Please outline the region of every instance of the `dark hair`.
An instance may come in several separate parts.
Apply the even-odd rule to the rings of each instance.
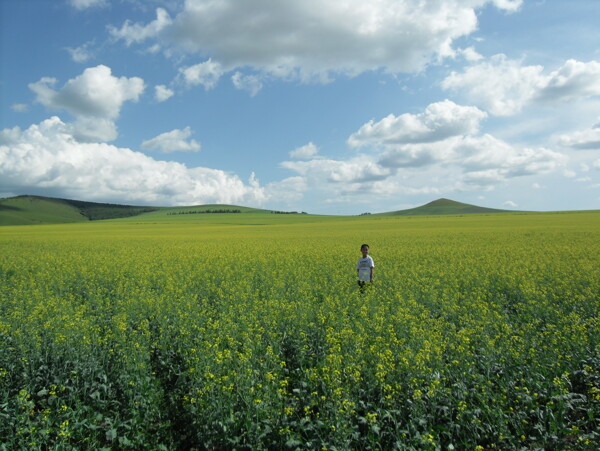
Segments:
[[[362,248],[366,246],[368,248],[369,248],[371,247],[367,244],[362,244],[361,247],[361,251],[362,249]]]

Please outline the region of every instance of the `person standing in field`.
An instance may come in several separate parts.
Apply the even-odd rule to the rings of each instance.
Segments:
[[[374,261],[372,257],[368,255],[369,251],[369,244],[362,244],[361,249],[362,257],[358,259],[357,265],[356,265],[358,280],[358,284],[361,292],[364,292],[367,282],[372,284],[374,276]]]

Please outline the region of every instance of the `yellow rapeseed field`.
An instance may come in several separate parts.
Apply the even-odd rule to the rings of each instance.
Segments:
[[[600,441],[600,212],[553,214],[509,214],[435,217],[285,218],[256,215],[239,221],[229,214],[145,224],[130,220],[67,225],[0,227],[0,449],[101,449],[265,449],[593,449]],[[375,263],[375,283],[362,295],[357,287],[355,267],[362,243],[369,243]]]

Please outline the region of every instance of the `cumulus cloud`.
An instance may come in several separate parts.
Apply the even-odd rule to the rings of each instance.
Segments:
[[[73,137],[79,141],[84,142],[99,142],[115,140],[118,136],[118,131],[116,123],[111,119],[101,117],[87,116],[80,116],[73,122],[67,125],[68,130]]]
[[[155,99],[159,102],[163,102],[167,100],[173,96],[174,95],[174,91],[168,88],[164,85],[158,85],[156,86],[155,87]]]
[[[145,88],[144,81],[138,77],[114,77],[110,68],[103,65],[85,69],[82,74],[68,81],[61,89],[57,91],[51,88],[58,82],[53,78],[44,77],[36,83],[32,83],[28,86],[37,94],[37,101],[48,107],[65,109],[75,116],[80,115],[113,118],[118,117],[123,103],[129,100],[137,101]]]
[[[110,25],[108,29],[111,36],[116,40],[125,40],[127,47],[134,43],[140,43],[151,37],[155,37],[172,24],[172,20],[167,11],[162,8],[157,8],[155,20],[146,25],[134,24],[127,20],[120,29]]]
[[[585,63],[574,60],[568,60],[557,70],[545,75],[543,66],[538,65],[524,66],[521,61],[510,59],[499,53],[488,60],[469,67],[460,73],[452,72],[442,83],[443,89],[463,91],[471,102],[481,106],[494,115],[505,116],[517,113],[530,104],[552,103],[572,101],[600,95],[600,63],[595,61]]]
[[[496,170],[505,177],[514,177],[547,173],[562,167],[566,163],[567,159],[562,153],[541,147],[537,148],[515,146],[487,134],[477,137],[465,137],[458,141],[453,151],[455,162],[468,171]]]
[[[356,133],[352,134],[348,140],[349,147],[378,146],[394,144],[421,143],[440,141],[453,136],[478,133],[479,123],[487,117],[486,113],[475,107],[457,105],[453,101],[446,100],[442,102],[430,104],[423,113],[415,114],[403,114],[397,117],[392,114],[377,122],[372,120],[362,126]]]
[[[238,71],[231,78],[232,82],[237,89],[246,91],[253,97],[262,89],[263,85],[259,76],[255,75],[245,75]]]
[[[283,161],[281,166],[297,173],[299,177],[292,178],[308,193],[312,192],[323,202],[339,202],[356,201],[372,194],[387,196],[403,192],[402,188],[398,185],[398,181],[391,177],[395,170],[388,168],[384,168],[371,159],[365,156],[360,156],[350,160],[316,159],[305,161]]]
[[[306,178],[301,176],[293,176],[279,181],[270,183],[265,186],[265,192],[270,200],[284,204],[287,204],[300,201],[303,197],[308,188],[308,184]]]
[[[600,149],[600,123],[596,123],[592,128],[574,132],[570,134],[564,134],[558,137],[559,144],[565,147],[584,150],[589,149]]]
[[[317,146],[313,142],[309,142],[309,143],[303,146],[297,148],[289,152],[289,156],[292,158],[303,159],[309,159],[317,155],[319,150]]]
[[[75,8],[79,10],[84,10],[93,7],[103,7],[108,6],[108,0],[69,0],[69,3]]]
[[[592,61],[586,63],[571,59],[566,61],[564,65],[544,78],[542,89],[537,93],[536,100],[552,102],[559,101],[565,102],[600,95],[600,62]]]
[[[350,147],[370,149],[380,166],[388,168],[422,168],[434,165],[455,165],[467,172],[478,172],[495,169],[495,179],[551,171],[564,163],[565,157],[560,153],[543,148],[533,149],[513,146],[488,134],[479,135],[480,122],[487,117],[486,113],[475,107],[462,106],[448,100],[429,105],[422,113],[415,114],[391,115],[377,122],[372,120],[365,124],[347,140]]]
[[[82,74],[66,82],[64,86],[58,90],[53,89],[59,80],[45,76],[37,82],[29,84],[29,88],[36,94],[36,101],[51,109],[64,109],[77,118],[74,124],[75,134],[84,140],[97,140],[108,141],[116,138],[116,126],[114,122],[118,117],[123,104],[127,101],[137,101],[145,89],[145,82],[140,77],[113,77],[110,67],[102,65],[85,69]]]
[[[493,0],[494,5],[498,8],[504,10],[508,12],[514,12],[520,9],[521,6],[523,2],[523,0]]]
[[[568,157],[559,152],[541,147],[533,148],[512,145],[489,134],[479,134],[480,121],[486,117],[485,113],[477,108],[461,106],[449,101],[430,104],[422,113],[395,116],[391,115],[379,121],[369,121],[348,138],[349,147],[358,149],[359,154],[346,160],[338,160],[317,156],[311,145],[303,146],[289,153],[292,158],[304,157],[303,161],[286,161],[281,163],[282,167],[293,171],[305,179],[311,188],[329,192],[346,199],[371,193],[386,196],[420,193],[434,194],[446,190],[489,190],[511,178],[549,173],[565,166]]]
[[[66,49],[71,56],[72,60],[78,63],[84,63],[90,60],[93,56],[93,52],[89,47],[93,44],[89,42],[81,46],[73,48],[67,47]]]
[[[558,152],[543,148],[531,148],[515,146],[487,134],[480,136],[464,136],[451,138],[436,143],[403,145],[388,149],[381,157],[379,162],[382,166],[396,168],[422,167],[436,165],[452,165],[461,168],[464,173],[477,173],[479,178],[484,170],[487,178],[492,172],[497,180],[513,177],[550,172],[566,164],[566,157]]]
[[[351,160],[345,161],[326,159],[317,159],[306,161],[285,161],[281,163],[282,167],[292,170],[310,179],[314,179],[325,180],[331,183],[356,183],[371,182],[384,179],[390,176],[394,172],[390,168],[386,168],[381,166],[367,158],[362,157],[358,157]]]
[[[208,60],[198,64],[180,69],[180,76],[183,76],[185,83],[191,86],[198,85],[203,85],[206,90],[213,89],[217,84],[220,78],[223,74],[225,72],[220,63],[216,62],[209,58]]]
[[[158,161],[139,152],[103,143],[81,143],[74,139],[67,125],[56,116],[37,125],[32,125],[24,131],[17,127],[0,131],[0,192],[46,191],[60,196],[101,201],[110,201],[157,205],[185,205],[207,203],[224,203],[250,205],[261,205],[266,199],[265,191],[254,178],[246,184],[236,176],[220,170],[200,167],[190,168],[175,162]]]
[[[383,166],[393,168],[418,168],[430,166],[438,163],[445,162],[449,163],[454,162],[455,158],[454,150],[456,143],[456,139],[449,139],[439,142],[420,144],[407,144],[392,146],[388,146],[384,152],[379,157],[378,162]]]
[[[419,71],[433,60],[457,55],[453,45],[456,39],[469,35],[477,29],[477,11],[489,3],[506,12],[518,10],[522,0],[426,0],[419,2],[408,0],[395,0],[328,2],[317,0],[265,0],[259,3],[230,0],[211,2],[200,0],[187,0],[179,14],[172,19],[166,10],[159,8],[156,12],[156,19],[147,24],[126,22],[120,27],[110,27],[110,33],[117,40],[122,40],[128,45],[154,39],[171,48],[210,57],[230,70],[243,68],[279,78],[307,81],[327,81],[337,74],[353,76],[365,71],[382,69],[391,73]],[[464,55],[468,58],[478,58],[475,51],[465,50]]]
[[[176,129],[161,134],[149,140],[144,141],[141,146],[144,149],[149,149],[158,150],[163,153],[169,153],[177,151],[190,151],[195,152],[200,151],[201,147],[200,143],[193,139],[189,139],[193,133],[189,126],[182,130]]]

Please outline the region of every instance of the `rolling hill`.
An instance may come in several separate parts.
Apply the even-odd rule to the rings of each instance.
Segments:
[[[0,199],[0,225],[24,225],[73,223],[100,220],[125,218],[143,215],[157,215],[162,218],[168,217],[172,219],[196,217],[191,215],[195,215],[211,213],[269,213],[288,214],[297,212],[284,212],[258,209],[233,205],[218,204],[177,207],[159,207],[137,206],[90,202],[75,200],[26,195]]]
[[[39,196],[23,195],[9,198],[0,199],[0,225],[54,224],[82,222],[107,219],[117,219],[144,215],[147,219],[168,217],[174,220],[186,218],[196,218],[199,216],[187,216],[211,213],[262,213],[293,214],[298,212],[287,212],[266,210],[225,204],[175,207],[159,207],[137,206],[92,202]],[[476,206],[442,198],[416,208],[377,214],[375,216],[447,215],[502,213],[510,211]]]
[[[99,203],[47,197],[23,195],[15,197],[0,199],[0,225],[52,224],[83,222],[93,220],[121,218],[158,210],[156,207],[146,207]]]
[[[410,209],[396,211],[379,214],[379,216],[400,216],[423,215],[451,215],[474,214],[503,213],[514,212],[513,210],[506,210],[487,208],[459,202],[444,198],[440,198],[440,199],[433,201],[422,206]]]

